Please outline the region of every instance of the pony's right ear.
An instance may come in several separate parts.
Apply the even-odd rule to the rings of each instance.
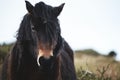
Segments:
[[[26,6],[26,8],[29,13],[32,13],[34,7],[33,6],[30,2],[26,1],[25,0]]]

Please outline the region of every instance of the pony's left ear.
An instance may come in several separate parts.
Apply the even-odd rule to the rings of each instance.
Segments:
[[[25,0],[26,6],[26,8],[29,13],[32,13],[34,7],[33,6],[30,2],[26,1]]]
[[[59,16],[65,4],[66,3],[61,4],[60,6],[56,7],[54,7],[54,13],[55,17]]]

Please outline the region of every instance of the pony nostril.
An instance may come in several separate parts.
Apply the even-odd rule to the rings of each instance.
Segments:
[[[53,63],[54,57],[52,56],[48,59],[47,59],[42,56],[42,57],[39,58],[40,67],[45,70],[46,70],[50,69]]]
[[[44,60],[46,62],[45,60],[49,60],[52,56],[53,58],[53,50],[49,50],[43,49],[44,50],[39,50],[39,52],[37,58],[37,63],[39,67],[41,64],[40,59]],[[42,60],[42,62],[43,62],[43,61]]]

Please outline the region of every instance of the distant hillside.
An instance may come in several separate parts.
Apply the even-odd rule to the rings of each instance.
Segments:
[[[84,50],[76,50],[75,52],[76,54],[74,55],[80,56],[84,54],[85,55],[87,55],[98,56],[102,55],[96,51],[92,49],[86,49]]]
[[[118,55],[117,54],[115,51],[111,51],[107,54],[109,55],[103,55],[103,54],[96,51],[92,49],[86,49],[82,50],[76,50],[75,53],[76,58],[77,57],[81,57],[83,55],[96,56],[101,56],[113,58],[116,59],[114,58]]]

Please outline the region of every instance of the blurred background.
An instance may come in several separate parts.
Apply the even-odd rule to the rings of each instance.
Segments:
[[[43,0],[45,3],[53,6],[57,6],[63,3],[66,3],[62,12],[60,16],[59,16],[62,33],[63,37],[65,38],[74,50],[83,49],[87,49],[89,48],[94,49],[103,54],[108,54],[111,50],[115,50],[113,51],[117,52],[117,59],[120,60],[120,35],[119,37],[120,31],[120,1],[118,0]],[[16,34],[19,27],[19,25],[24,15],[27,13],[25,4],[24,0],[18,0],[20,1],[12,0],[13,1],[7,0],[2,0],[0,3],[0,11],[1,9],[0,16],[0,43],[10,43],[15,41],[16,39]],[[33,5],[41,0],[29,0]]]
[[[88,66],[87,64],[92,65],[96,64],[97,60],[99,62],[102,60],[104,63],[106,60],[106,64],[110,64],[112,62],[120,61],[120,0],[42,0],[44,2],[47,4],[54,6],[57,6],[63,3],[65,3],[64,9],[59,17],[62,34],[62,35],[64,38],[70,45],[75,52],[75,57],[78,56],[75,60],[78,63],[82,63],[79,65],[76,66],[83,66],[85,70]],[[9,51],[11,47],[16,40],[16,36],[20,23],[23,18],[23,17],[27,12],[25,4],[25,0],[4,0],[0,1],[0,48],[1,64],[4,59],[4,58]],[[41,0],[27,0],[33,4],[33,5]],[[114,70],[112,71],[115,71],[114,75],[118,73]],[[96,58],[96,54],[98,56],[99,54],[99,59],[97,56]],[[92,63],[89,62],[93,59]],[[103,65],[103,63],[99,64],[102,65]],[[90,57],[91,55],[93,56],[91,57]],[[93,57],[94,54],[95,57]],[[90,67],[94,67],[92,66],[90,66]],[[115,68],[117,67],[115,66],[114,66]],[[87,54],[92,54],[90,55]]]

